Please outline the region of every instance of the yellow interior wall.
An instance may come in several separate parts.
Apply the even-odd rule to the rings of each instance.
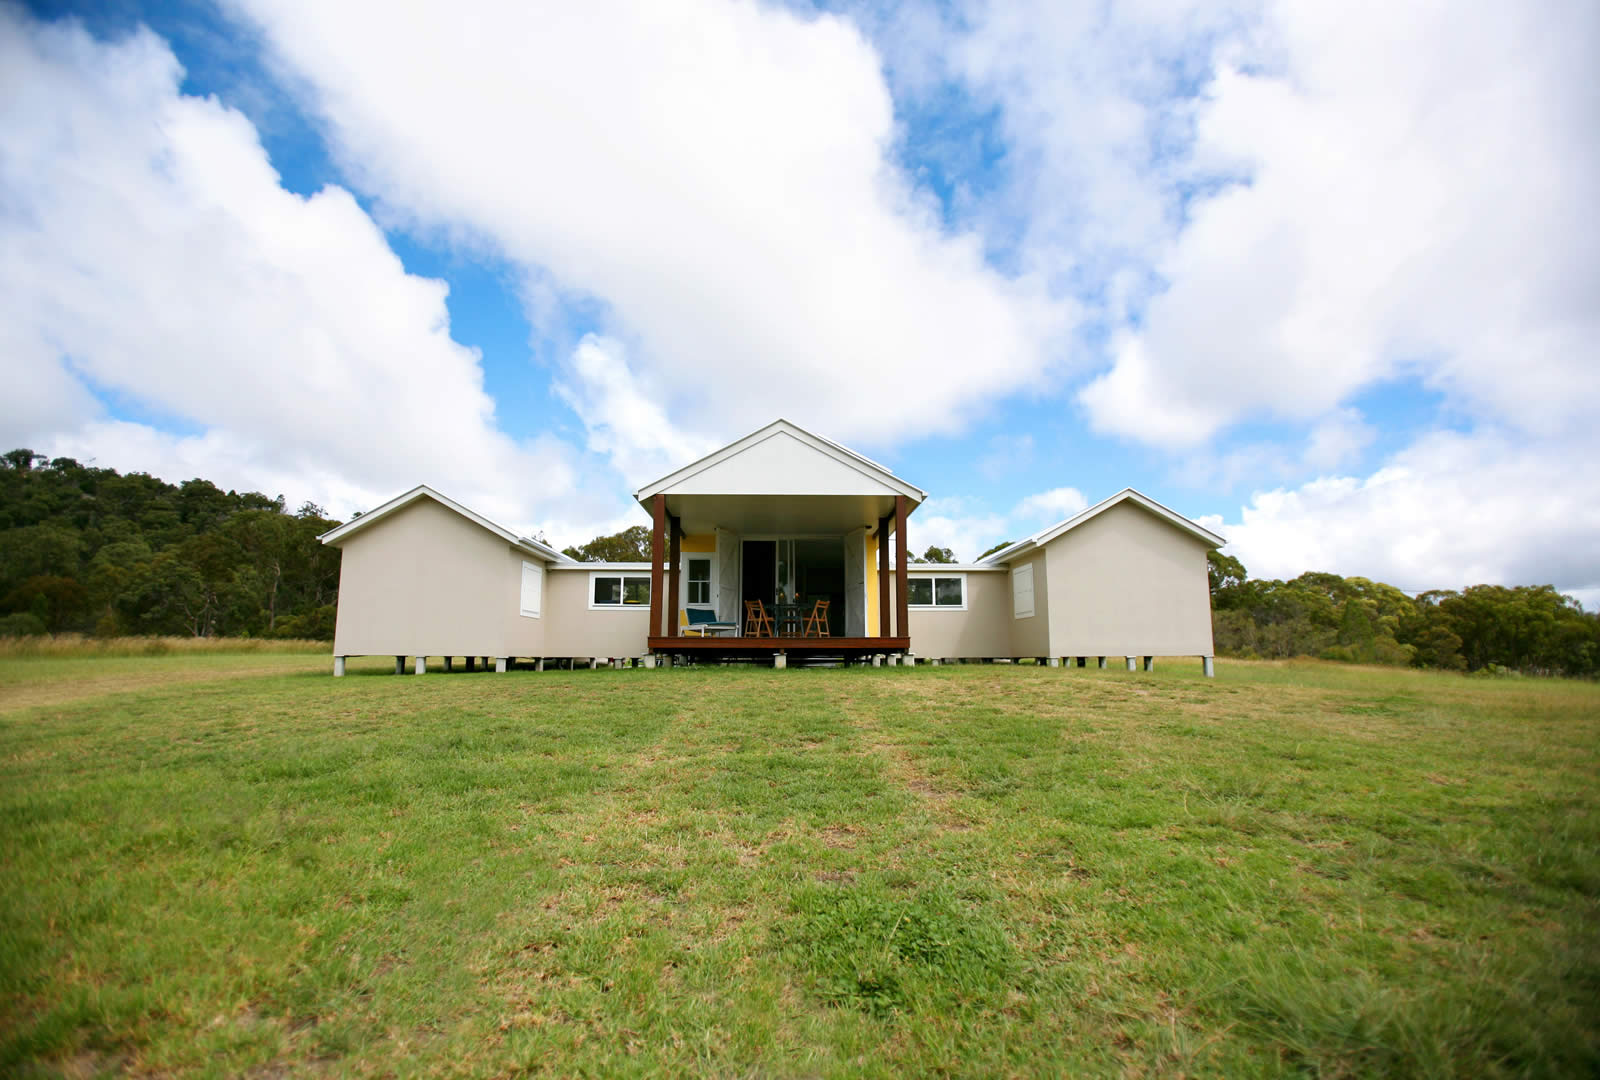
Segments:
[[[879,597],[878,580],[878,547],[881,537],[875,535],[867,536],[866,596],[866,636],[877,636],[879,631],[878,614]]]
[[[681,551],[688,553],[714,553],[716,549],[716,537],[714,533],[702,535],[684,535],[680,540]]]

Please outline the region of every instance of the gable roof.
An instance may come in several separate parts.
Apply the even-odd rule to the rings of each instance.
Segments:
[[[1132,502],[1164,521],[1214,548],[1219,548],[1226,543],[1225,539],[1131,488],[1127,488],[1067,519],[981,559],[979,564],[996,564],[1008,562],[1014,558],[1044,545],[1112,508],[1125,502]]]
[[[368,512],[361,515],[319,536],[321,543],[336,545],[350,536],[422,498],[430,499],[507,541],[512,546],[545,559],[560,562],[572,562],[569,557],[546,544],[532,538],[519,536],[500,525],[480,515],[425,485],[420,485]]]
[[[833,441],[814,434],[780,417],[752,433],[638,489],[634,497],[648,509],[648,500],[656,494],[690,486],[695,478],[713,472],[742,455],[761,452],[761,448],[775,445],[773,441],[781,439],[802,445],[842,470],[838,475],[853,474],[862,484],[875,485],[888,493],[905,495],[915,507],[927,498],[926,492],[900,479],[882,465]]]

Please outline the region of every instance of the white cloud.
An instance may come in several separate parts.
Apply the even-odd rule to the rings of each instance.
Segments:
[[[924,516],[919,507],[919,512],[908,519],[907,528],[909,550],[914,557],[919,557],[931,546],[950,548],[959,562],[970,562],[996,542],[995,537],[1004,537],[1007,519],[1004,515],[953,516],[934,513]]]
[[[1312,569],[1379,579],[1411,591],[1479,584],[1553,584],[1593,605],[1600,597],[1600,551],[1593,538],[1600,534],[1600,460],[1574,443],[1528,442],[1504,433],[1467,434],[1444,432],[1426,436],[1367,477],[1335,476],[1254,495],[1238,521],[1219,525],[1229,544],[1226,550],[1240,558],[1253,578],[1287,578]]]
[[[1360,454],[1376,437],[1376,430],[1367,423],[1359,410],[1345,407],[1326,417],[1312,428],[1304,456],[1305,465],[1314,470],[1335,469],[1349,464],[1358,458]]]
[[[950,548],[961,562],[970,561],[1000,542],[1018,540],[1077,513],[1088,505],[1084,496],[1075,488],[1062,487],[1025,496],[1005,513],[988,512],[976,500],[958,496],[929,498],[907,520],[908,545],[913,555],[920,555],[929,545]]]
[[[1078,489],[1071,487],[1060,487],[1030,495],[1021,500],[1012,515],[1021,520],[1035,519],[1041,521],[1052,521],[1062,520],[1072,516],[1088,506],[1087,500]]]
[[[1081,398],[1096,429],[1171,448],[1199,443],[1244,418],[1264,415],[1311,422],[1365,387],[1398,374],[1417,376],[1471,416],[1529,434],[1578,430],[1600,398],[1600,305],[1600,241],[1587,225],[1600,181],[1600,99],[1590,91],[1593,43],[1600,38],[1600,8],[1558,2],[1511,5],[1269,4],[1251,35],[1229,39],[1198,105],[1184,167],[1192,178],[1234,173],[1249,181],[1195,199],[1177,237],[1154,262],[1168,288],[1116,339],[1114,367],[1083,390]]]
[[[1003,276],[987,263],[979,236],[946,234],[932,206],[893,165],[894,111],[877,54],[848,20],[726,0],[693,0],[671,4],[606,0],[577,7],[519,4],[413,7],[400,19],[386,3],[239,0],[299,81],[349,174],[399,220],[471,233],[517,263],[605,306],[611,335],[629,342],[628,368],[654,388],[657,412],[679,430],[725,438],[781,415],[867,447],[952,430],[1000,397],[1036,380],[1050,365],[1046,344],[1066,326],[1066,307],[1046,300],[1040,282]]]
[[[994,542],[993,538],[1005,532],[1008,520],[1006,515],[986,511],[975,500],[960,496],[937,496],[926,499],[907,520],[907,545],[913,557],[921,556],[930,546],[950,548],[961,562],[970,561]]]
[[[566,365],[564,376],[555,384],[557,394],[572,407],[587,428],[589,450],[610,460],[623,477],[640,486],[711,452],[717,446],[713,441],[681,432],[670,423],[661,405],[659,389],[643,383],[640,376],[630,368],[625,347],[613,339],[588,334],[577,346]]]
[[[304,199],[282,188],[248,120],[213,101],[179,95],[180,67],[164,43],[145,31],[114,44],[97,43],[75,25],[41,26],[8,8],[0,10],[0,312],[7,393],[0,408],[0,440],[180,480],[193,476],[321,503],[339,514],[373,505],[419,482],[429,482],[509,525],[584,532],[583,519],[610,520],[620,506],[577,491],[571,449],[549,438],[520,444],[499,431],[477,353],[451,339],[444,282],[407,275],[376,226],[346,191],[332,187]],[[110,419],[99,398],[117,401],[124,416],[149,417],[149,423]]]
[[[1343,408],[1326,415],[1300,435],[1298,447],[1295,438],[1239,443],[1220,450],[1208,444],[1181,457],[1174,467],[1174,477],[1185,486],[1196,489],[1231,492],[1243,487],[1255,490],[1269,484],[1291,484],[1310,476],[1324,476],[1340,469],[1355,467],[1378,433],[1357,408]]]
[[[1097,315],[1115,325],[1149,295],[1151,263],[1172,239],[1178,219],[1179,154],[1191,131],[1193,104],[1188,83],[1209,64],[1213,48],[1249,26],[1256,3],[1186,0],[1156,3],[1073,4],[1050,0],[965,0],[945,27],[942,41],[924,31],[915,38],[941,56],[944,76],[960,81],[984,103],[997,103],[1007,144],[1004,196],[974,211],[994,236],[1015,241],[1019,262],[1048,276],[1054,286],[1080,294]],[[896,63],[910,93],[941,83],[914,63]]]

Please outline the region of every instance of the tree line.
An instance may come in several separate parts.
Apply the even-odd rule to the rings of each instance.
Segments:
[[[1434,590],[1411,597],[1393,586],[1365,579],[1311,571],[1289,581],[1249,579],[1239,559],[1212,551],[1209,563],[1215,645],[1220,655],[1272,658],[1313,656],[1346,661],[1403,665],[1458,671],[1507,671],[1587,677],[1600,676],[1600,615],[1585,612],[1578,603],[1549,585],[1527,586],[1474,585],[1460,590]]]
[[[126,634],[332,638],[339,580],[339,551],[320,544],[316,537],[339,524],[310,502],[289,513],[281,496],[225,491],[200,478],[173,485],[148,475],[87,466],[67,457],[48,459],[25,448],[0,455],[0,634],[80,632],[106,636]]]

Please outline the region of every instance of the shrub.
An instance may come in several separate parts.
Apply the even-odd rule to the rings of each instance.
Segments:
[[[24,637],[41,636],[46,633],[45,623],[40,617],[30,612],[20,612],[0,617],[0,637]]]
[[[1521,672],[1503,665],[1492,663],[1470,673],[1473,677],[1486,678],[1498,678],[1521,677]]]
[[[283,617],[278,620],[272,636],[276,638],[333,641],[337,610],[335,605],[329,604],[299,615]]]

